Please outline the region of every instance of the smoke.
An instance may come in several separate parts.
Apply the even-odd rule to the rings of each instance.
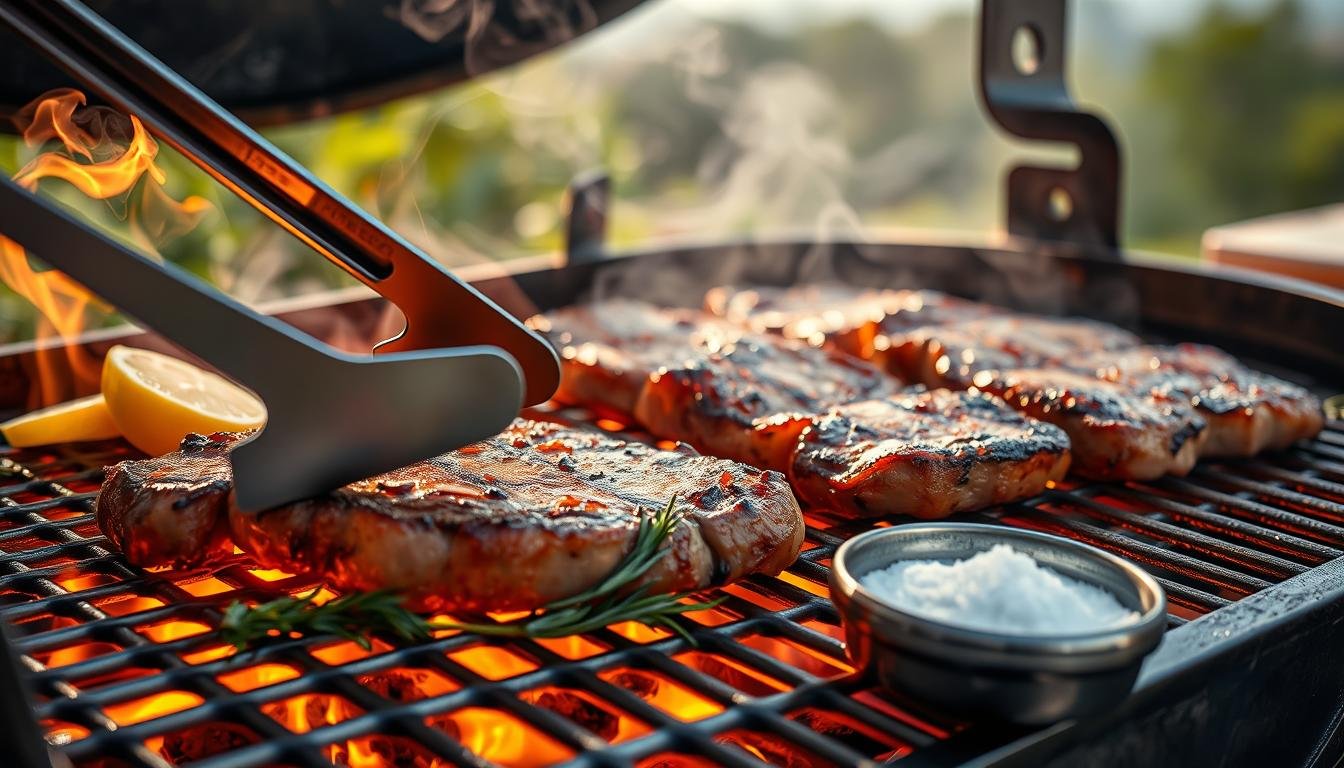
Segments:
[[[967,261],[975,271],[933,286],[927,261],[936,261],[938,252],[900,251],[917,263],[907,264],[874,239],[871,216],[924,196],[972,162],[974,133],[907,120],[897,100],[887,134],[856,143],[852,120],[864,107],[851,99],[865,91],[822,70],[783,48],[737,47],[733,29],[660,8],[643,13],[607,45],[579,45],[572,53],[472,84],[479,98],[494,98],[507,110],[509,151],[560,163],[574,173],[605,164],[612,173],[611,247],[647,246],[650,239],[700,242],[739,237],[755,240],[786,238],[809,243],[798,257],[789,256],[787,273],[764,272],[751,261],[769,257],[753,246],[717,250],[715,260],[687,265],[668,259],[645,260],[637,267],[606,270],[591,296],[638,295],[665,303],[693,305],[706,285],[752,278],[775,282],[849,280],[892,287],[948,287],[992,300],[1050,310],[1061,308],[1069,287],[1053,258],[981,255]],[[379,209],[395,227],[449,265],[490,259],[531,234],[561,227],[560,197],[521,201],[509,233],[467,221],[438,220],[414,193],[427,138],[440,122],[453,123],[472,111],[472,103],[457,99],[430,115],[414,154],[386,170],[379,189],[391,189]],[[462,0],[404,0],[399,9],[403,22],[427,40],[463,35],[469,44],[505,41],[504,4]],[[662,162],[688,138],[677,112],[679,99],[691,111],[712,116],[713,130],[706,135],[691,133],[691,166],[676,158],[675,174],[689,173],[692,185],[650,179],[644,166]],[[669,100],[642,114],[637,139],[619,120],[632,116],[611,104],[629,104],[645,86],[663,87],[673,75]],[[554,10],[536,17],[552,43],[583,30]],[[910,73],[873,71],[871,78],[900,77]],[[886,241],[912,235],[883,233]]]
[[[467,72],[476,75],[517,60],[529,54],[570,40],[597,25],[597,14],[588,0],[401,0],[397,6],[388,9],[388,14],[427,42],[439,43],[450,37],[461,38]]]

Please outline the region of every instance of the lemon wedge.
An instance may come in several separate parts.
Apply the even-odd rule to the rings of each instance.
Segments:
[[[266,415],[264,405],[255,396],[217,375],[170,356],[135,348],[115,346],[107,353],[102,374],[102,390],[111,419],[130,443],[149,455],[162,455],[176,450],[185,434],[250,430],[264,426]]]
[[[117,437],[120,433],[107,408],[103,396],[99,394],[55,405],[32,412],[0,424],[0,431],[12,447],[28,447],[55,443],[99,440]]]

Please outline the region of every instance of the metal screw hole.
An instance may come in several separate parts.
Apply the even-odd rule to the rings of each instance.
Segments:
[[[1048,212],[1051,218],[1058,223],[1066,221],[1073,215],[1073,203],[1071,195],[1064,189],[1060,187],[1055,187],[1050,191],[1047,202]]]
[[[1040,33],[1033,25],[1023,24],[1014,30],[1012,38],[1010,51],[1013,65],[1017,72],[1025,77],[1035,74],[1039,69],[1043,52],[1043,43]]]

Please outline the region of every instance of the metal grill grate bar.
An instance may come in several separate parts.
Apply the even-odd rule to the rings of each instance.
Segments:
[[[1281,580],[1306,571],[1308,567],[1271,555],[1265,554],[1239,544],[1232,543],[1195,531],[1187,530],[1173,524],[1101,503],[1095,497],[1076,495],[1071,497],[1053,491],[1046,496],[1062,508],[1079,511],[1103,523],[1110,523],[1126,530],[1144,535],[1169,545],[1186,550],[1195,556],[1217,560],[1233,567],[1243,569],[1267,579]]]
[[[700,647],[694,651],[677,637],[608,628],[584,637],[594,650],[572,658],[540,641],[492,642],[458,634],[406,649],[379,644],[373,654],[327,662],[319,656],[332,640],[315,638],[280,641],[239,657],[197,658],[218,645],[207,630],[217,625],[223,600],[308,590],[311,579],[262,579],[242,555],[216,571],[142,574],[108,552],[88,513],[98,470],[112,455],[48,456],[0,466],[15,481],[0,488],[0,615],[26,633],[16,641],[42,697],[34,711],[49,723],[72,723],[88,732],[61,748],[75,761],[111,754],[137,765],[165,766],[166,735],[237,723],[257,737],[232,749],[191,758],[204,768],[241,768],[279,763],[301,766],[329,765],[350,744],[395,738],[451,765],[476,765],[482,758],[442,723],[469,710],[490,711],[568,754],[578,765],[620,765],[682,752],[722,765],[758,765],[760,756],[846,764],[918,753],[964,728],[964,723],[852,676],[840,642],[838,618],[826,595],[829,557],[848,536],[886,522],[839,520],[824,511],[810,511],[805,553],[779,578],[754,577],[723,591],[728,600],[692,629]],[[1089,485],[1057,489],[1036,500],[968,518],[1055,531],[1129,557],[1149,567],[1168,590],[1174,627],[1334,558],[1344,549],[1337,467],[1327,455],[1344,445],[1337,432],[1276,458],[1205,467],[1187,479],[1121,486]],[[284,725],[274,709],[299,697],[330,697],[351,709],[334,722],[300,733]],[[403,669],[428,671],[454,683],[447,691],[403,701],[373,685]],[[177,692],[199,697],[199,704],[142,721],[117,723],[111,715],[141,700]],[[237,692],[219,681],[234,670],[285,664],[295,676]],[[458,654],[485,646],[526,663],[497,679]],[[701,703],[693,718],[629,684],[639,679]],[[542,705],[545,690],[593,708],[581,717]],[[640,726],[614,742],[598,733],[604,717]],[[196,622],[199,634],[157,637],[151,628]],[[222,592],[194,594],[189,586],[216,582]],[[97,654],[57,659],[65,651],[94,646]],[[847,725],[820,725],[820,717]]]

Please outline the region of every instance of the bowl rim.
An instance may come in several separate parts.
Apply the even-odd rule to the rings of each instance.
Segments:
[[[1140,651],[1145,654],[1156,645],[1165,629],[1167,601],[1165,591],[1153,576],[1135,564],[1091,545],[1053,534],[984,523],[943,522],[914,522],[867,531],[849,539],[837,549],[832,561],[832,592],[842,619],[852,622],[854,606],[842,604],[853,601],[876,618],[922,632],[952,646],[1035,653],[1066,654],[1074,657]],[[900,608],[864,587],[848,567],[847,558],[852,551],[866,542],[883,537],[917,535],[922,531],[961,531],[1003,539],[1002,543],[1025,540],[1068,550],[1099,562],[1119,573],[1142,594],[1146,591],[1153,596],[1152,606],[1141,612],[1136,622],[1086,632],[1029,634],[1001,632],[956,624]]]

